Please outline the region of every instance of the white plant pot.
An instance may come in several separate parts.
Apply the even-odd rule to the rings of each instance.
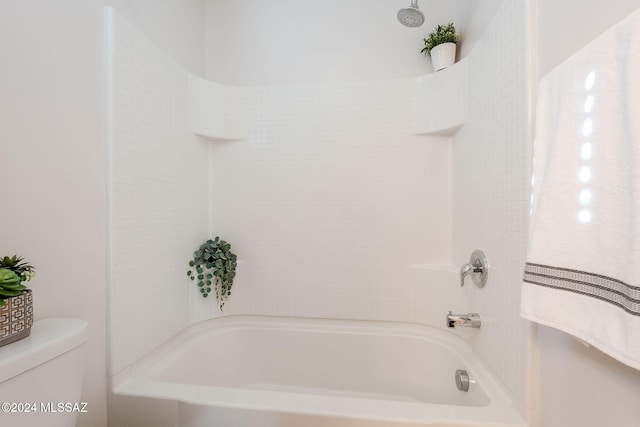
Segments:
[[[431,49],[430,54],[434,71],[438,71],[454,64],[455,63],[456,47],[456,43],[445,43],[438,45]]]

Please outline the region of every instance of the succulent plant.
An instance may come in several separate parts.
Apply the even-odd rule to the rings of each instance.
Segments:
[[[20,276],[15,272],[9,269],[4,268],[0,268],[0,307],[5,305],[5,299],[17,296],[23,293],[27,289],[26,286],[22,285],[22,280]]]
[[[428,55],[433,48],[438,45],[449,42],[457,44],[459,41],[459,36],[456,32],[455,26],[453,22],[445,25],[438,25],[424,40],[424,47],[420,52]]]
[[[236,255],[231,252],[231,245],[218,237],[213,240],[209,239],[204,243],[194,252],[193,259],[189,263],[190,269],[187,274],[193,282],[197,279],[197,284],[203,297],[207,298],[214,288],[221,312],[226,301],[231,294],[231,288],[233,284],[233,280],[236,275],[237,259]]]
[[[29,264],[24,261],[23,257],[19,257],[15,255],[11,257],[5,256],[0,259],[0,268],[10,270],[17,274],[20,277],[21,281],[30,281],[35,275],[35,268]]]
[[[35,268],[29,264],[21,257],[15,255],[11,257],[7,256],[0,258],[0,307],[5,305],[5,299],[21,295],[28,288],[21,283],[32,280],[35,275]]]

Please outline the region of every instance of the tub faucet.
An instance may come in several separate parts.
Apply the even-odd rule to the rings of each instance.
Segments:
[[[457,314],[453,314],[451,310],[446,317],[446,323],[448,328],[462,327],[481,328],[481,319],[479,314],[477,313]]]

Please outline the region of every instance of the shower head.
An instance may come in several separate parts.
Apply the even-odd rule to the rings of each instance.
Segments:
[[[423,24],[425,19],[424,14],[420,11],[416,0],[411,0],[410,6],[400,9],[397,14],[398,21],[402,24],[408,27],[418,27]]]

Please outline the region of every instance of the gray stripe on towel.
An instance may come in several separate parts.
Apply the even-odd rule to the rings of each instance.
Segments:
[[[633,286],[614,278],[588,272],[527,262],[525,266],[524,282],[545,287],[568,291],[595,298],[619,307],[632,315],[640,316],[640,286]]]

